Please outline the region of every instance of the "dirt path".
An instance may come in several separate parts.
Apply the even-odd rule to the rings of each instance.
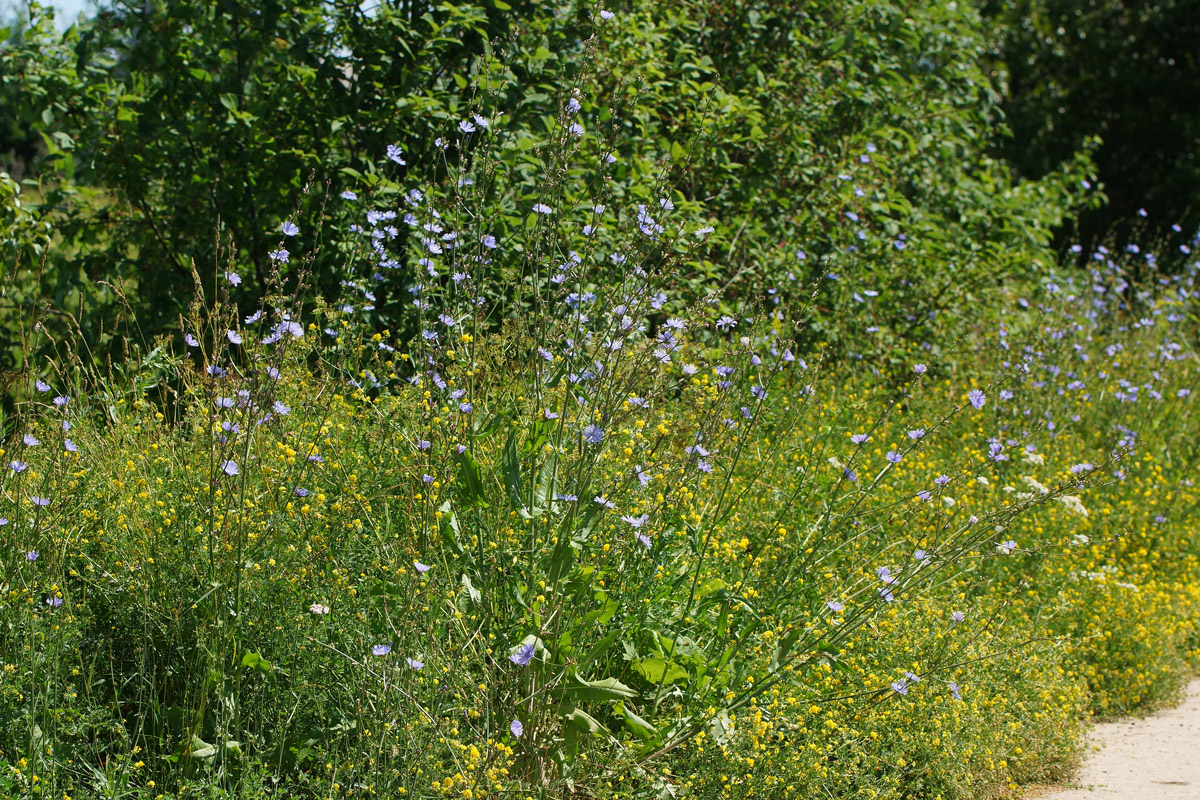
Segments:
[[[1200,678],[1189,684],[1186,702],[1180,706],[1148,718],[1097,724],[1089,739],[1089,745],[1100,746],[1099,750],[1091,750],[1082,768],[1069,785],[1074,788],[1055,789],[1032,795],[1040,800],[1194,800],[1200,797]]]

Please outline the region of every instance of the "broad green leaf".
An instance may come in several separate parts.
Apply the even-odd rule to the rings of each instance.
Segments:
[[[608,678],[589,681],[582,679],[576,672],[561,690],[563,694],[578,702],[604,702],[613,700],[632,699],[639,697],[638,692],[614,678]]]
[[[465,450],[460,453],[456,451],[451,454],[459,467],[459,487],[460,497],[470,506],[488,507],[482,480],[482,471],[478,463],[469,450]]]
[[[659,658],[638,659],[632,663],[633,669],[649,683],[655,685],[670,685],[677,682],[686,682],[689,678],[688,671],[675,662]]]
[[[197,735],[193,734],[187,754],[191,757],[203,760],[214,758],[217,753],[217,745],[206,743]]]
[[[273,668],[273,664],[256,652],[246,652],[241,661],[241,666],[253,669],[263,674],[269,674]]]
[[[574,709],[564,716],[564,721],[580,731],[595,734],[603,734],[608,732],[607,728],[592,716],[578,709]]]
[[[627,728],[644,741],[652,739],[657,733],[657,729],[644,719],[631,711],[623,701],[617,703],[616,708],[618,712],[622,717]]]

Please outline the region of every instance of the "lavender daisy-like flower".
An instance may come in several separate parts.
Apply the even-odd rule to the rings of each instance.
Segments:
[[[187,346],[193,348],[198,347],[200,343],[196,337],[190,333],[186,333],[184,339]]]
[[[66,406],[69,402],[70,398],[64,395],[56,396],[52,401],[53,404],[61,408]]]
[[[1003,555],[1008,555],[1015,551],[1018,547],[1017,543],[1013,540],[1009,540],[997,544],[997,551]]]
[[[429,571],[431,567],[422,563],[418,561],[413,562],[415,570],[420,574],[423,574]]]
[[[536,213],[544,215],[548,215],[554,213],[551,207],[542,203],[536,203],[531,209]]]
[[[49,498],[37,496],[31,496],[30,501],[36,506],[40,507],[44,507],[48,506],[51,502]]]
[[[901,679],[891,683],[891,687],[897,694],[904,695],[908,695],[908,682],[903,679]]]
[[[29,434],[25,434],[22,439],[23,443],[26,447],[36,447],[40,445],[40,441],[33,436]]]
[[[605,497],[600,495],[594,496],[594,502],[603,507],[610,510],[615,509],[615,503],[610,501]]]
[[[951,620],[955,625],[962,623],[965,619],[965,613],[961,611],[954,611],[951,615]]]
[[[227,330],[226,337],[230,343],[236,345],[241,344],[243,340],[240,334],[235,331],[231,330]]]
[[[63,445],[65,450],[73,453],[78,452],[79,448],[71,439],[64,439]]]
[[[39,379],[35,381],[35,388],[38,392],[43,393],[49,392],[51,388],[48,384],[43,381]]]
[[[925,436],[926,430],[918,428],[908,431],[907,436],[911,439],[915,441],[919,440]]]
[[[285,220],[281,225],[281,231],[286,236],[296,236],[299,232],[299,227],[289,220]]]
[[[45,602],[48,607],[55,608],[61,607],[63,603],[63,599],[57,596],[53,596],[47,598]]]
[[[10,469],[15,473],[20,473],[26,470],[29,466],[28,462],[17,460],[10,461]]]
[[[958,701],[963,701],[960,693],[960,687],[955,681],[951,681],[948,683],[948,687],[954,699]]]
[[[509,728],[510,732],[514,738],[520,738],[523,734],[524,729],[522,723],[517,719],[513,719],[510,724]]]
[[[25,554],[25,559],[29,562],[33,562],[37,560],[40,554],[36,551],[27,551]]]
[[[531,661],[535,652],[535,646],[532,642],[521,645],[516,651],[509,656],[511,662],[518,666],[527,666]]]
[[[604,438],[604,431],[598,426],[594,424],[588,424],[582,431],[585,441],[591,444],[599,444]]]
[[[388,159],[401,166],[405,166],[406,162],[402,155],[401,147],[391,144],[386,147],[386,156]]]
[[[844,605],[836,600],[830,600],[826,602],[826,606],[829,611],[836,613],[840,612],[844,610]]]
[[[424,668],[425,664],[416,659],[410,658],[406,658],[406,662],[409,667],[415,671],[418,671]]]
[[[865,443],[870,439],[869,435],[864,433],[859,433],[851,436],[850,438],[851,442],[857,445]]]
[[[379,644],[372,647],[372,655],[379,657],[385,656],[393,650],[390,644]]]
[[[221,467],[222,471],[228,476],[232,477],[240,474],[240,470],[238,464],[234,461],[228,460],[222,462]]]
[[[893,464],[900,463],[903,457],[898,451],[892,450],[887,453],[885,457],[887,461]]]
[[[913,367],[915,374],[922,375],[926,373],[927,369],[926,365],[922,363],[918,363]]]
[[[975,409],[982,409],[986,401],[986,396],[980,389],[972,389],[968,394],[968,400]]]
[[[279,248],[268,253],[269,257],[274,261],[281,263],[288,263],[290,256],[290,252],[284,248]]]
[[[231,271],[226,271],[224,275],[227,282],[233,286],[239,286],[242,282],[242,278],[238,273]]]

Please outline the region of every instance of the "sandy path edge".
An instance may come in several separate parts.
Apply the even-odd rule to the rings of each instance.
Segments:
[[[1067,787],[1037,787],[1023,796],[1040,800],[1193,800],[1200,797],[1200,679],[1195,679],[1188,686],[1184,702],[1179,706],[1142,719],[1129,719],[1096,724],[1088,739],[1088,751],[1081,769],[1068,783]]]

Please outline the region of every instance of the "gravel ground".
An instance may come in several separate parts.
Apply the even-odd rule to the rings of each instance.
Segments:
[[[1146,718],[1103,723],[1096,725],[1089,739],[1091,749],[1080,771],[1066,788],[1049,789],[1032,795],[1040,800],[1200,800],[1200,678],[1189,684],[1186,701],[1180,706]]]

